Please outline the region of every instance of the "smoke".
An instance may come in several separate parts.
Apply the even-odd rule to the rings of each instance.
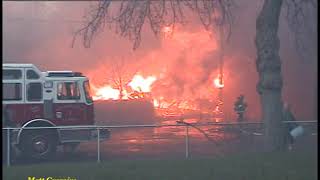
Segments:
[[[117,36],[113,31],[106,29],[97,36],[90,49],[82,47],[80,39],[76,40],[75,48],[70,48],[74,33],[82,24],[83,16],[94,2],[3,2],[3,13],[4,17],[3,30],[3,42],[4,62],[31,63],[35,64],[42,70],[71,70],[84,72],[94,85],[100,86],[111,82],[113,65],[122,59],[127,59],[124,68],[126,79],[130,79],[134,74],[139,73],[145,76],[155,75],[158,80],[153,84],[152,93],[156,96],[164,96],[168,99],[188,99],[207,98],[213,101],[218,95],[218,90],[214,88],[213,79],[217,77],[219,64],[219,49],[216,35],[203,29],[199,22],[190,22],[185,26],[176,28],[171,38],[155,38],[150,29],[145,25],[143,32],[141,46],[138,50],[132,52],[132,43],[128,40]],[[258,119],[260,115],[260,100],[255,88],[258,79],[255,65],[256,51],[254,43],[255,31],[255,19],[261,7],[261,1],[253,3],[248,0],[238,1],[238,6],[235,10],[236,19],[233,27],[231,39],[224,49],[224,78],[225,86],[223,90],[224,110],[228,117],[234,116],[233,109],[233,103],[239,94],[244,94],[249,106],[247,115],[252,119]],[[283,16],[280,23],[279,35],[281,42],[280,54],[283,64],[284,87],[283,92],[284,100],[289,102],[298,118],[307,119],[315,118],[314,113],[316,90],[317,57],[316,52],[307,62],[300,59],[293,45],[293,39]]]

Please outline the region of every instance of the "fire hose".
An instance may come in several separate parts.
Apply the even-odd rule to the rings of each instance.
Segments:
[[[221,145],[221,143],[219,143],[215,140],[210,137],[206,132],[198,127],[197,127],[194,125],[190,123],[186,122],[182,120],[178,120],[180,121],[175,121],[179,124],[184,124],[188,126],[190,126],[194,128],[204,135],[208,141],[212,142],[216,145]]]

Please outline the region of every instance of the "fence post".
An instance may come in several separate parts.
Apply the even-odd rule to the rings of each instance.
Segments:
[[[186,135],[185,139],[186,151],[186,159],[188,159],[189,155],[189,131],[188,133],[189,129],[189,125],[187,123],[186,125]]]
[[[11,147],[10,138],[10,129],[7,129],[7,165],[9,168],[10,164],[10,145]]]
[[[101,129],[97,128],[97,162],[100,163],[100,130]]]

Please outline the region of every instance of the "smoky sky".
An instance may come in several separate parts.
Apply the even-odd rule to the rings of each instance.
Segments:
[[[117,35],[113,31],[105,29],[95,38],[90,48],[84,48],[81,43],[81,36],[77,40],[75,46],[71,47],[74,32],[81,27],[84,15],[95,2],[76,1],[62,2],[3,2],[3,62],[34,63],[42,70],[70,70],[88,72],[95,70],[102,65],[109,64],[118,59],[129,57],[138,61],[144,57],[150,57],[148,61],[141,63],[145,66],[151,66],[158,62],[151,61],[161,54],[153,53],[162,48],[161,41],[153,35],[150,29],[145,25],[140,46],[136,51],[132,51],[132,43],[128,40]],[[232,104],[238,94],[245,94],[249,105],[248,114],[255,118],[260,117],[260,100],[256,90],[256,85],[258,78],[255,65],[256,51],[254,42],[256,18],[262,6],[262,1],[241,0],[237,2],[237,6],[234,11],[235,18],[231,38],[226,46],[224,54],[226,58],[224,64],[227,69],[227,78],[232,79],[232,84],[229,84],[229,89],[225,87],[224,97],[231,114]],[[282,72],[284,80],[283,93],[283,99],[291,104],[294,111],[298,118],[305,119],[315,119],[317,108],[317,53],[315,45],[316,33],[311,33],[306,41],[309,49],[307,59],[299,56],[295,47],[293,35],[289,29],[284,15],[282,14],[279,27],[280,49],[280,54],[282,62]],[[207,81],[210,74],[218,68],[218,63],[211,63],[210,60],[218,56],[214,50],[203,53],[199,61],[191,64],[203,70],[198,74],[199,79],[192,84],[194,88]],[[172,75],[172,80],[178,84],[184,81],[183,75],[188,69],[183,70],[183,65],[188,58],[183,58],[183,51],[180,52],[180,60],[173,62],[162,61],[162,64],[170,63],[172,68],[181,70],[180,75]],[[187,31],[203,30],[199,22],[191,22],[183,28]],[[162,52],[172,52],[165,50]],[[178,72],[168,72],[174,74]]]

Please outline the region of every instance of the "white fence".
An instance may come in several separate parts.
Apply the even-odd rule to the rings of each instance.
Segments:
[[[11,150],[10,141],[11,143],[10,136],[10,131],[14,130],[18,130],[33,129],[31,130],[40,129],[57,129],[61,130],[66,129],[78,130],[83,129],[93,129],[97,131],[97,160],[98,164],[101,161],[100,156],[100,130],[103,129],[109,129],[132,128],[156,128],[173,126],[175,127],[180,126],[185,127],[185,158],[189,158],[189,128],[196,128],[199,126],[246,126],[251,124],[252,125],[262,125],[263,127],[263,123],[259,122],[226,122],[214,123],[216,122],[208,123],[188,123],[184,121],[177,121],[177,124],[170,124],[166,125],[162,124],[155,124],[133,125],[117,125],[119,126],[113,125],[114,126],[103,125],[69,126],[65,126],[43,127],[23,127],[25,128],[10,127],[2,128],[2,132],[7,131],[6,136],[7,134],[7,163],[6,161],[7,166],[10,166],[11,162],[11,153],[10,155]],[[282,123],[289,123],[310,124],[316,124],[319,122],[315,121],[285,121]],[[260,136],[264,134],[261,133],[252,133],[252,135]]]

